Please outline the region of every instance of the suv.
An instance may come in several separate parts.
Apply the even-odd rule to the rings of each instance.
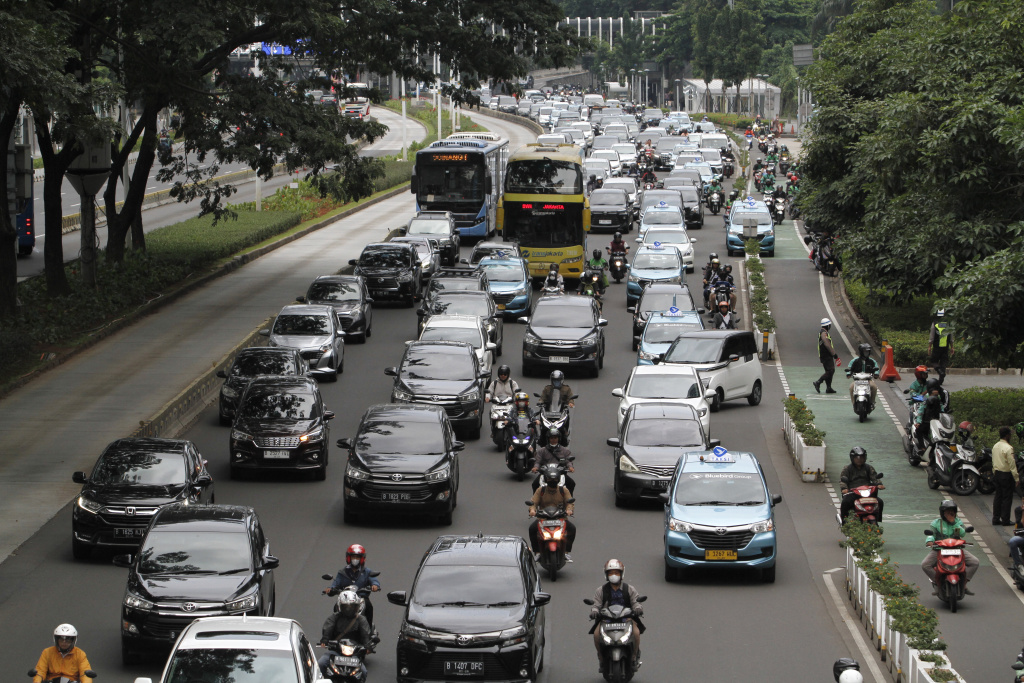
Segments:
[[[180,505],[163,507],[154,517],[136,555],[114,556],[114,565],[129,568],[122,608],[121,641],[124,664],[136,661],[141,650],[166,649],[198,617],[235,615],[273,616],[276,605],[274,571],[280,561],[269,553],[269,545],[255,510],[251,507],[220,505]]]
[[[598,302],[591,297],[573,296],[551,296],[541,298],[537,303],[531,316],[519,318],[520,322],[528,325],[524,338],[522,356],[522,373],[524,377],[529,376],[537,366],[588,367],[593,377],[597,377],[603,365],[605,350],[604,328],[608,321],[601,317]]]
[[[454,314],[478,316],[482,319],[488,332],[490,341],[497,345],[495,356],[501,356],[503,341],[503,315],[488,292],[455,290],[442,290],[435,293],[427,299],[417,311],[419,319],[417,330],[417,338],[432,315],[449,315]]]
[[[216,671],[221,680],[255,680],[279,683],[311,683],[322,680],[313,647],[298,622],[290,619],[266,617],[241,618],[237,617],[204,617],[194,621],[183,630],[174,646],[160,679],[160,683],[190,683],[207,680],[210,671]],[[153,683],[151,678],[136,678],[134,683]]]
[[[309,370],[308,364],[297,349],[282,347],[252,347],[239,351],[230,367],[226,370],[217,371],[216,376],[225,380],[219,392],[219,420],[221,425],[231,426],[239,400],[247,385],[255,378],[261,376],[305,376]]]
[[[699,372],[706,389],[715,391],[716,395],[710,406],[711,412],[718,412],[723,401],[746,397],[750,405],[757,406],[762,399],[762,371],[755,339],[752,332],[740,330],[705,330],[680,334],[667,351],[654,359],[655,363],[675,363],[691,365]]]
[[[412,306],[421,291],[421,261],[415,247],[410,244],[384,242],[367,244],[358,259],[350,259],[349,264],[355,266],[354,274],[363,276],[371,297],[377,302],[401,300],[408,306]]]
[[[260,334],[269,337],[269,346],[297,349],[309,367],[309,374],[323,377],[331,381],[336,381],[338,374],[344,372],[344,332],[338,322],[333,308],[328,306],[306,305],[291,305],[283,307],[275,320],[272,328],[260,330]]]
[[[454,266],[457,262],[460,246],[460,233],[452,213],[447,211],[420,211],[409,222],[406,228],[402,229],[401,234],[411,236],[420,236],[438,240],[438,244],[442,265]]]
[[[517,536],[441,536],[428,549],[417,571],[411,591],[394,591],[387,594],[390,603],[406,607],[397,647],[397,682],[470,680],[534,682],[542,666],[545,641],[545,606],[550,600],[550,595],[542,592],[532,555],[524,540]]]
[[[403,511],[417,517],[423,515],[437,515],[442,524],[451,524],[453,511],[456,506],[459,480],[459,462],[457,454],[465,445],[456,439],[450,422],[441,406],[379,404],[371,406],[364,412],[354,439],[342,438],[337,441],[337,446],[349,452],[345,475],[344,520],[347,524],[355,523],[363,512]]]
[[[590,197],[591,211],[591,231],[595,233],[597,229],[613,231],[632,232],[634,218],[633,209],[626,191],[622,189],[598,189],[593,191]]]
[[[301,303],[330,306],[334,309],[339,324],[348,337],[364,343],[372,333],[372,306],[373,300],[369,295],[364,277],[356,275],[325,275],[317,277],[309,287],[306,294],[296,298]]]
[[[435,405],[443,407],[454,427],[463,429],[469,438],[478,439],[482,425],[484,382],[485,373],[479,369],[479,362],[472,346],[468,343],[455,341],[417,341],[408,343],[400,366],[385,368],[385,374],[395,378],[391,397],[393,403],[415,403]]]

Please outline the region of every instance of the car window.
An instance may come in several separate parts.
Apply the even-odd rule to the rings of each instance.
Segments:
[[[446,340],[464,342],[471,344],[475,348],[480,348],[483,343],[479,329],[460,327],[452,327],[441,325],[427,326],[421,334],[420,339],[424,341],[442,341]]]
[[[328,315],[310,314],[282,314],[277,317],[273,330],[274,334],[279,335],[312,336],[321,336],[330,334],[332,330],[331,319]]]
[[[356,281],[344,281],[342,282],[316,282],[311,285],[307,294],[307,299],[321,301],[347,301],[358,300],[360,297],[360,284]]]
[[[722,340],[717,338],[685,337],[676,340],[666,355],[666,362],[693,363],[713,363],[719,361],[722,347]]]
[[[473,354],[460,352],[442,352],[420,348],[412,348],[407,353],[401,368],[401,378],[408,380],[449,380],[453,381],[462,380],[468,381],[476,378],[477,372],[477,364]]]
[[[592,207],[596,205],[605,205],[618,206],[626,204],[628,200],[626,194],[623,190],[613,189],[601,189],[593,191],[590,201]]]
[[[678,479],[674,502],[681,505],[746,504],[765,504],[764,488],[759,475],[752,473],[727,472],[688,472]]]
[[[487,263],[482,265],[487,273],[489,281],[514,282],[522,281],[525,277],[523,267],[517,264],[499,263]]]
[[[669,292],[651,292],[645,291],[640,302],[639,312],[666,311],[671,307],[675,307],[681,310],[692,310],[690,297],[683,293]]]
[[[664,244],[673,244],[677,243],[688,242],[689,239],[685,231],[678,229],[669,230],[652,228],[644,234],[643,243],[649,245],[658,242]]]
[[[406,233],[410,235],[419,234],[446,235],[451,233],[450,223],[447,220],[414,218],[410,222]]]
[[[247,533],[210,531],[199,533],[192,531],[173,531],[160,529],[152,531],[147,535],[138,560],[138,572],[143,575],[164,575],[210,573],[215,574],[251,569],[251,549]]]
[[[646,326],[644,334],[644,340],[649,343],[669,343],[673,341],[681,334],[688,331],[696,329],[702,329],[699,322],[676,323],[651,323]]]
[[[594,326],[595,322],[593,311],[589,308],[582,306],[538,305],[531,320],[531,327],[585,328]]]
[[[239,408],[239,416],[247,419],[268,420],[280,419],[295,420],[309,420],[319,417],[319,407],[314,395],[305,391],[296,391],[290,388],[272,387],[254,387],[245,393],[242,404]]]
[[[354,445],[358,452],[381,455],[442,455],[446,452],[443,431],[436,422],[424,422],[379,420],[371,418],[365,421],[361,427]]]
[[[436,299],[431,308],[435,314],[452,314],[473,315],[486,318],[490,316],[490,308],[488,299],[483,297],[467,296],[441,296]]]
[[[632,446],[645,447],[704,446],[704,439],[699,421],[680,419],[647,419],[645,420],[632,420],[628,422],[625,435],[625,443]]]
[[[299,641],[300,658],[302,662],[302,671],[304,683],[312,683],[316,678],[313,671],[313,666],[316,661],[312,656],[312,648],[308,640],[304,634],[300,634]]]
[[[185,461],[181,453],[162,453],[147,451],[118,450],[105,453],[97,463],[93,471],[90,481],[98,485],[128,484],[162,486],[186,482],[186,470]]]
[[[695,399],[701,396],[699,382],[694,379],[674,374],[657,375],[653,374],[636,374],[630,380],[626,393],[630,398],[647,399]]]
[[[477,566],[425,565],[420,571],[413,589],[413,601],[419,606],[472,605],[521,604],[525,597],[521,575],[517,566]]]
[[[747,349],[742,336],[732,336],[727,339],[723,349],[723,352],[721,360],[726,360],[732,355],[739,355],[741,358],[747,355]]]
[[[641,252],[634,258],[632,268],[641,270],[648,269],[667,270],[678,269],[680,265],[678,254],[674,248],[671,252],[667,251],[663,253],[653,252]]]
[[[674,211],[665,210],[667,211],[650,211],[646,212],[643,219],[643,223],[647,225],[669,225],[682,223],[683,219],[681,214],[678,210]]]
[[[291,375],[296,374],[296,367],[293,359],[279,354],[272,355],[262,353],[238,356],[233,364],[229,374],[236,377],[253,377],[263,375]]]
[[[458,278],[446,279],[436,278],[431,280],[430,287],[430,291],[439,291],[443,290],[452,291],[471,291],[480,289],[480,282],[472,278]]]
[[[361,255],[359,262],[359,266],[363,268],[400,268],[409,265],[409,252],[404,249],[394,248],[385,248],[381,249],[364,250]]]
[[[239,683],[298,683],[292,651],[286,650],[220,648],[180,648],[174,652],[168,665],[166,683],[189,683],[209,681]]]

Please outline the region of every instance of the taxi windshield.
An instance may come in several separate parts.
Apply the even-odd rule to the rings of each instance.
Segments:
[[[654,253],[650,252],[638,254],[633,261],[632,268],[642,270],[646,269],[661,270],[675,270],[679,269],[679,261],[677,253],[674,248],[672,252],[660,253]]]
[[[669,323],[656,323],[648,324],[645,330],[644,340],[649,343],[671,343],[681,334],[688,331],[696,329],[701,329],[700,323],[691,319],[691,322]]]
[[[679,479],[675,495],[675,502],[680,505],[759,505],[765,503],[764,487],[760,478],[753,473],[711,471],[705,472],[694,472],[690,471],[683,474]]]
[[[648,211],[644,214],[643,223],[647,225],[677,225],[683,222],[682,216],[678,210],[660,210],[658,211]]]

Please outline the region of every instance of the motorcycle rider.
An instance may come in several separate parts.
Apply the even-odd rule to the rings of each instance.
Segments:
[[[593,606],[591,610],[590,618],[596,620],[601,609],[615,605],[629,606],[633,613],[631,620],[634,631],[632,664],[634,671],[640,668],[642,663],[639,658],[640,653],[639,637],[646,627],[639,621],[643,614],[643,607],[638,601],[639,593],[633,586],[623,582],[624,565],[620,560],[613,558],[605,562],[604,569],[606,582],[599,586],[595,593]],[[593,631],[595,646],[599,659],[599,667],[603,674],[603,664],[600,660],[601,646],[600,629],[595,626]]]
[[[936,319],[930,327],[928,350],[929,357],[938,375],[938,381],[942,383],[946,374],[946,366],[948,361],[954,353],[953,340],[949,326],[944,320],[945,313],[944,309],[938,309],[935,315]]]
[[[510,366],[503,364],[498,368],[497,377],[488,384],[485,390],[484,402],[490,402],[492,398],[498,399],[513,398],[519,390],[519,386],[515,381],[510,378]]]
[[[919,395],[926,393],[926,383],[928,379],[928,368],[924,365],[920,365],[915,368],[915,381],[911,384],[909,388],[903,391],[904,394]]]
[[[76,647],[78,633],[73,625],[65,623],[56,627],[53,633],[54,645],[46,648],[42,651],[36,666],[33,682],[38,683],[56,678],[64,677],[81,682],[85,676],[86,671],[91,670],[91,666],[84,651]]]
[[[629,245],[624,240],[620,231],[616,231],[613,236],[613,238],[608,248],[610,253],[614,253],[618,252],[623,253],[628,253]]]
[[[795,196],[799,191],[799,177],[794,174],[786,186],[787,195],[791,196]]]
[[[372,650],[372,632],[368,620],[359,610],[362,601],[355,591],[344,590],[337,597],[336,610],[329,615],[322,626],[322,634],[319,645],[326,647],[329,641],[344,639],[352,640],[365,647],[368,651]],[[321,671],[325,675],[332,656],[332,652],[326,652],[318,660]],[[362,667],[365,675],[365,663]]]
[[[561,432],[556,428],[551,428],[547,435],[547,445],[537,450],[534,463],[531,472],[539,472],[547,465],[553,464],[560,467],[560,460],[566,460],[565,486],[569,491],[570,495],[574,495],[575,481],[568,473],[574,472],[574,466],[567,460],[572,454],[570,449],[560,445],[561,439]],[[540,486],[543,475],[538,474],[532,485],[534,492]]]
[[[607,273],[608,265],[608,261],[604,259],[603,255],[600,249],[594,249],[592,253],[592,258],[587,262],[586,267],[600,272],[600,278],[598,283],[599,293],[603,295],[608,285]]]
[[[716,192],[721,196],[724,194],[721,182],[718,176],[713,176],[712,180],[706,191],[706,195],[709,199],[711,195]]]
[[[726,300],[718,303],[719,310],[715,314],[713,322],[713,329],[735,329],[735,325],[732,314],[730,311],[730,304]]]
[[[949,500],[945,500],[940,503],[939,510],[939,517],[930,524],[934,534],[925,544],[931,549],[922,562],[921,567],[931,582],[933,595],[938,595],[938,589],[935,583],[936,567],[939,556],[939,549],[934,547],[934,542],[950,538],[965,538],[967,531],[962,521],[957,516],[958,508],[956,502]],[[967,594],[974,595],[966,586],[980,567],[980,561],[965,548],[963,548],[964,559],[966,564],[965,579],[965,590]]]
[[[820,323],[820,328],[818,336],[818,343],[819,359],[822,364],[824,371],[820,377],[812,383],[817,393],[820,393],[820,385],[824,382],[826,386],[826,394],[833,394],[837,392],[832,388],[832,380],[836,368],[840,363],[839,357],[836,352],[829,333],[832,323],[829,318],[823,318]]]
[[[377,592],[381,589],[379,579],[371,575],[371,571],[365,566],[366,554],[365,548],[359,544],[352,544],[347,548],[345,558],[346,566],[339,570],[329,587],[322,592],[329,594],[334,594],[350,586],[355,586],[357,590],[367,588],[372,592]],[[367,620],[372,626],[373,623],[373,605],[367,598],[364,613]]]
[[[559,486],[560,475],[555,468],[548,468],[543,475],[544,485],[535,490],[531,499],[532,502],[528,512],[531,518],[536,516],[538,508],[557,507],[563,508],[568,516],[574,516],[574,504],[567,501],[572,497],[566,487]],[[576,527],[570,520],[566,519],[565,560],[569,563],[573,562],[570,554],[576,534]],[[531,548],[535,555],[535,559],[539,561],[540,557],[540,541],[536,522],[531,522],[528,531]]]
[[[559,271],[558,264],[552,263],[549,267],[549,271],[545,281],[544,286],[550,286],[557,287],[558,291],[564,293],[564,280]]]
[[[929,379],[926,384],[926,400],[919,404],[915,418],[915,436],[921,449],[924,450],[924,440],[928,430],[930,422],[939,418],[942,412],[948,412],[948,402],[938,379]]]
[[[874,409],[877,392],[877,386],[873,377],[880,371],[878,364],[871,356],[871,344],[863,343],[858,346],[858,356],[850,361],[848,365],[847,372],[851,375],[857,373],[868,373],[873,376],[869,381],[871,390],[870,399],[871,408]],[[854,399],[854,386],[855,382],[851,382],[849,390],[851,401],[852,403]]]
[[[858,495],[852,491],[860,486],[875,485],[881,490],[885,488],[878,480],[877,473],[873,467],[866,464],[867,454],[865,449],[859,446],[852,449],[849,454],[850,464],[844,467],[840,476],[840,482],[842,499],[840,511],[840,516],[845,521],[852,510]],[[879,497],[876,518],[880,524],[884,505],[883,501]]]

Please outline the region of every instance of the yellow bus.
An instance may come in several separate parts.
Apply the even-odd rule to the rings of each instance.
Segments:
[[[516,241],[528,263],[531,276],[538,280],[546,275],[551,263],[558,263],[562,278],[579,280],[584,270],[586,233],[590,230],[590,207],[585,191],[583,155],[580,147],[570,144],[546,145],[530,143],[510,155],[506,171],[504,193],[498,207],[497,228],[505,241]]]

